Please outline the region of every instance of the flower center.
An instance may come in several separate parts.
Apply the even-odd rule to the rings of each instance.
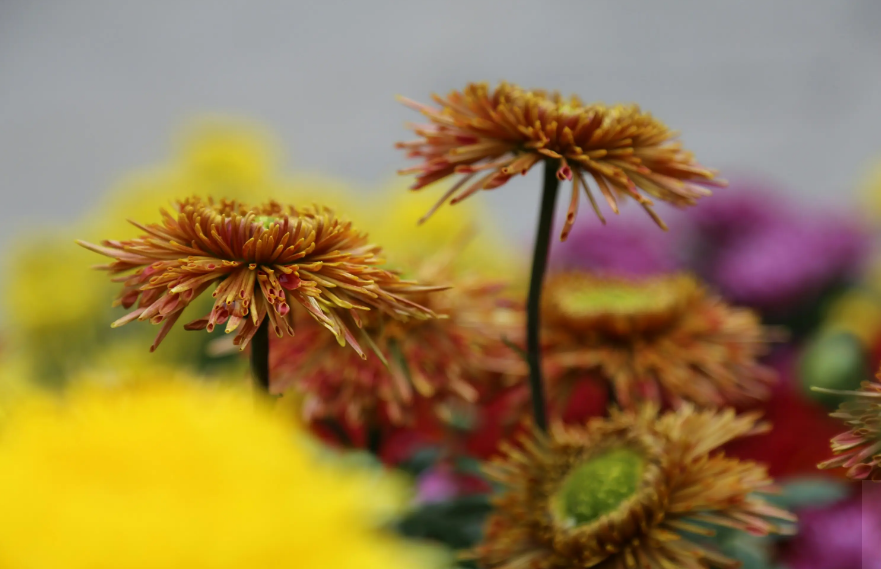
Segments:
[[[563,311],[573,317],[581,317],[604,313],[629,314],[644,312],[657,309],[673,303],[675,296],[674,292],[668,287],[634,287],[623,284],[619,284],[612,286],[596,286],[597,283],[584,283],[585,286],[577,286],[577,282],[557,292],[557,300]]]
[[[255,223],[262,225],[264,229],[271,229],[272,225],[279,222],[279,219],[273,216],[260,215],[255,218]]]
[[[551,510],[557,520],[567,527],[573,527],[588,524],[618,508],[624,501],[635,493],[644,470],[645,460],[643,456],[634,450],[626,448],[612,450],[591,458],[575,467],[563,480],[558,491],[551,497]]]

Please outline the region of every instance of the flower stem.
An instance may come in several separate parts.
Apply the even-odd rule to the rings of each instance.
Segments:
[[[526,351],[530,374],[529,378],[535,423],[542,431],[547,431],[548,425],[545,396],[542,378],[540,346],[540,313],[541,295],[544,277],[546,271],[554,213],[559,184],[556,175],[558,160],[545,160],[545,167],[540,214],[534,249],[527,303],[527,324],[526,335],[527,347]]]
[[[252,373],[257,385],[263,392],[269,393],[269,318],[265,317],[251,341],[251,365]]]

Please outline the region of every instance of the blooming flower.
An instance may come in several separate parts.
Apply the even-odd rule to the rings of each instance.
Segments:
[[[831,439],[831,447],[835,457],[819,464],[818,468],[824,469],[842,467],[847,468],[847,476],[859,480],[881,481],[881,418],[881,381],[881,371],[875,381],[864,381],[857,391],[837,393],[850,395],[851,399],[841,404],[831,416],[840,419],[848,426],[849,430]]]
[[[526,374],[523,363],[514,351],[503,344],[502,336],[516,338],[522,331],[522,308],[498,295],[505,287],[503,282],[457,274],[449,268],[447,260],[437,257],[422,262],[416,273],[419,282],[452,284],[451,290],[413,298],[433,313],[444,315],[437,319],[400,322],[381,314],[365,316],[362,325],[380,358],[362,361],[349,352],[341,353],[338,345],[313,324],[302,323],[295,340],[276,342],[274,349],[271,391],[279,394],[291,387],[305,394],[304,411],[308,418],[330,417],[357,424],[386,417],[394,424],[411,423],[416,413],[425,411],[416,403],[425,401],[442,416],[453,401],[476,402],[481,393]]]
[[[767,503],[759,495],[773,490],[773,482],[760,465],[727,457],[716,449],[732,439],[761,432],[768,426],[757,422],[756,415],[737,415],[732,411],[698,411],[688,404],[675,411],[658,416],[655,408],[647,405],[636,412],[613,411],[610,418],[593,419],[582,427],[555,427],[548,436],[537,432],[522,438],[520,447],[511,446],[487,467],[488,474],[505,488],[494,504],[495,508],[487,523],[485,539],[472,553],[485,568],[529,567],[539,569],[643,567],[647,569],[736,567],[739,563],[691,540],[687,534],[714,535],[714,526],[734,528],[758,535],[786,532],[786,526],[772,520],[794,520],[792,515]]]
[[[639,202],[659,225],[663,224],[651,208],[653,202],[637,190],[678,206],[689,206],[710,193],[701,185],[724,185],[723,181],[715,179],[716,172],[702,166],[674,140],[677,134],[633,104],[608,107],[599,103],[586,105],[575,96],[565,99],[559,94],[538,90],[529,91],[505,82],[493,90],[485,83],[471,83],[462,92],[453,91],[445,98],[433,96],[440,110],[402,97],[401,102],[427,116],[430,123],[411,126],[419,139],[396,145],[408,152],[409,157],[423,159],[422,163],[400,173],[417,173],[418,177],[413,189],[419,189],[456,174],[464,175],[436,203],[434,210],[451,198],[454,204],[481,190],[496,189],[517,174],[525,174],[536,164],[548,159],[559,160],[557,178],[573,182],[570,205],[560,239],[565,240],[575,220],[582,186],[598,217],[603,219],[587,181],[591,177],[614,213],[618,211],[617,198],[628,196]]]
[[[687,401],[713,406],[749,402],[766,397],[774,374],[757,362],[771,336],[751,311],[732,307],[708,292],[692,277],[679,274],[636,280],[594,276],[580,271],[554,274],[548,279],[543,297],[546,374],[551,392],[565,392],[584,372],[593,372],[608,381],[622,406],[631,407],[640,399],[676,403]]]
[[[102,246],[79,241],[85,247],[115,260],[104,268],[113,273],[135,272],[119,279],[125,285],[118,301],[125,309],[137,304],[137,308],[112,324],[117,327],[136,319],[163,325],[151,349],[155,349],[182,313],[183,309],[213,283],[219,283],[214,291],[215,304],[209,315],[188,324],[184,328],[213,330],[216,325],[226,323],[226,333],[240,329],[234,341],[244,349],[266,317],[278,336],[294,334],[290,306],[296,302],[335,335],[342,345],[348,341],[361,357],[365,357],[348,324],[361,325],[357,311],[377,310],[398,319],[433,317],[430,311],[404,297],[408,294],[437,290],[400,279],[397,275],[377,267],[379,247],[367,243],[367,238],[326,209],[296,209],[271,202],[259,207],[249,207],[236,201],[191,198],[178,202],[177,218],[163,210],[164,224],[137,225],[146,235],[127,241],[104,241]]]
[[[69,569],[171,567],[232,569],[261,567],[338,569],[351,567],[382,568],[438,566],[438,552],[406,543],[380,527],[400,511],[406,497],[399,482],[372,470],[317,455],[317,449],[269,410],[240,388],[185,381],[153,381],[112,389],[89,384],[72,389],[63,399],[37,394],[17,404],[4,423],[0,454],[0,492],[5,514],[0,521],[0,565],[7,568],[64,567]]]
[[[690,241],[694,246],[692,268],[713,285],[727,298],[735,302],[758,308],[768,313],[780,314],[809,303],[831,287],[853,276],[863,263],[869,248],[868,234],[853,217],[824,211],[801,211],[780,199],[768,198],[774,192],[766,186],[752,182],[739,184],[731,191],[707,201],[706,205],[689,212],[692,228]]]
[[[706,277],[719,287],[723,294],[734,301],[770,311],[780,311],[795,304],[807,302],[829,287],[851,276],[864,258],[868,243],[865,237],[849,221],[828,218],[782,221],[744,236],[714,258]]]

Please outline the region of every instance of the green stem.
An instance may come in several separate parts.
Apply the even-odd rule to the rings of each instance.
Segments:
[[[251,341],[251,355],[250,359],[251,363],[252,374],[256,383],[264,393],[269,393],[269,318],[265,317]]]
[[[541,366],[540,339],[540,312],[542,287],[547,265],[552,227],[559,182],[556,176],[559,161],[546,159],[540,213],[534,249],[527,303],[526,351],[529,368],[529,378],[535,423],[542,431],[547,431],[548,426],[547,413]]]

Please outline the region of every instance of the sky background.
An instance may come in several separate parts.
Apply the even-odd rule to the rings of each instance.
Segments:
[[[409,137],[402,124],[419,116],[395,102],[395,93],[426,101],[431,92],[445,93],[470,81],[501,80],[578,94],[587,101],[635,101],[678,131],[702,163],[730,172],[751,172],[779,182],[783,189],[809,202],[837,207],[853,200],[855,186],[873,157],[881,155],[881,7],[879,0],[597,1],[392,1],[153,1],[149,2],[0,0],[0,247],[6,247],[22,227],[54,223],[87,211],[125,172],[166,161],[172,134],[186,119],[208,112],[256,119],[271,128],[284,144],[287,168],[335,175],[369,188],[386,183],[405,162],[392,143]],[[528,237],[535,222],[539,172],[485,196],[507,230]]]

